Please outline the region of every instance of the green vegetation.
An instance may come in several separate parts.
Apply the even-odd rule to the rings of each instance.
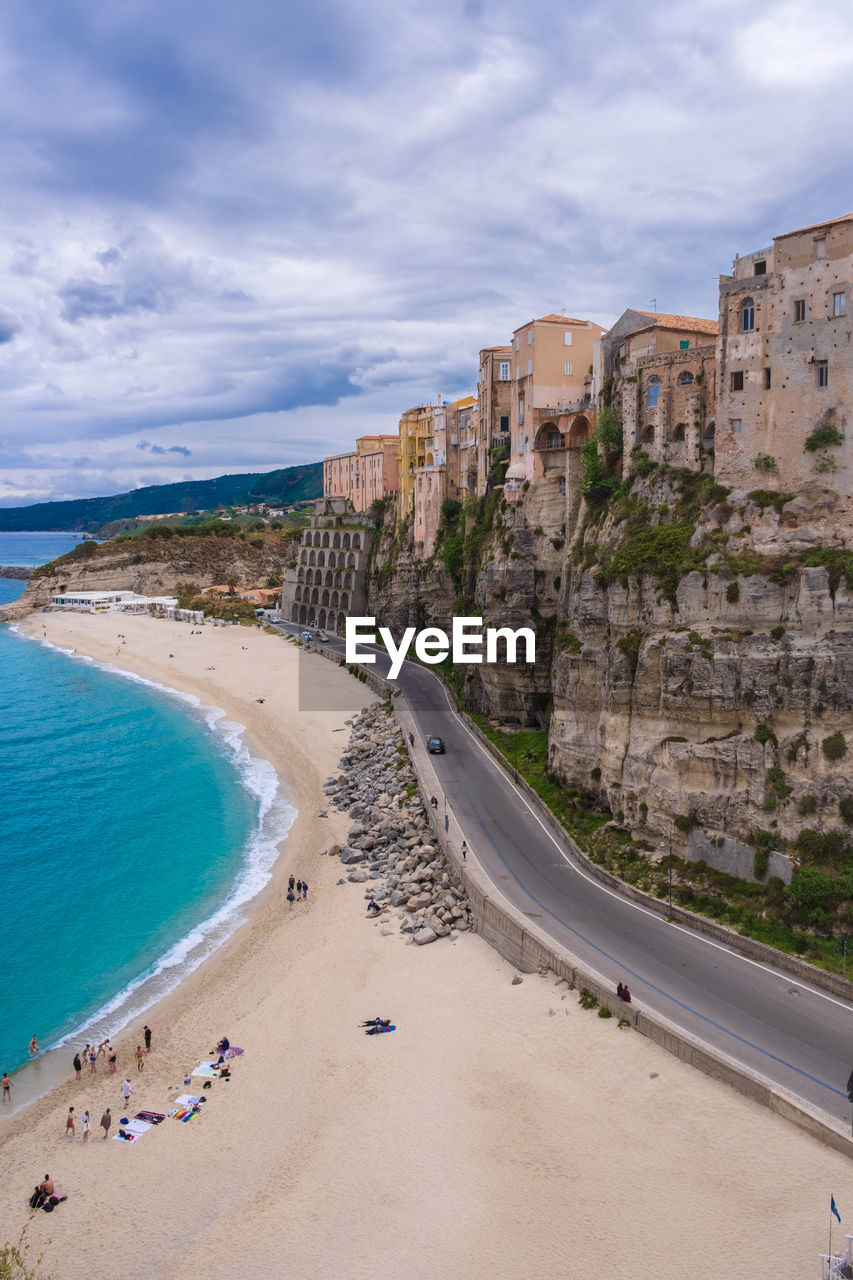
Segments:
[[[50,1276],[41,1270],[42,1256],[38,1257],[33,1265],[28,1259],[29,1247],[26,1236],[29,1223],[27,1223],[16,1242],[6,1241],[0,1247],[0,1280],[51,1280]]]
[[[30,506],[0,509],[0,531],[75,530],[95,531],[111,521],[172,512],[209,511],[221,506],[244,505],[266,501],[290,505],[299,501],[322,496],[322,462],[265,473],[247,473],[219,477],[214,479],[145,487],[114,496],[35,504]]]
[[[738,603],[740,599],[740,585],[738,581],[734,580],[727,585],[726,592],[726,598],[729,603]]]
[[[848,795],[841,798],[839,805],[839,812],[842,819],[848,826],[853,826],[853,796]]]
[[[778,740],[776,734],[765,724],[758,724],[755,729],[753,738],[763,746],[769,742],[774,748],[778,747]]]
[[[687,834],[699,825],[698,821],[692,813],[686,815],[679,815],[675,817],[674,822],[675,827],[680,831]]]
[[[595,995],[586,988],[582,988],[579,994],[579,1002],[582,1008],[586,1010],[592,1010],[598,1008],[599,1003]]]
[[[620,638],[615,647],[628,658],[633,678],[636,673],[640,649],[645,636],[641,630],[633,628]]]
[[[804,439],[804,451],[815,452],[821,449],[841,446],[844,441],[844,437],[836,427],[828,423],[824,423]]]
[[[843,758],[847,751],[846,739],[843,733],[839,731],[821,740],[821,749],[828,760],[835,762]]]
[[[776,460],[773,456],[766,453],[759,453],[754,460],[754,466],[756,470],[767,472],[774,472],[778,470],[778,466]]]

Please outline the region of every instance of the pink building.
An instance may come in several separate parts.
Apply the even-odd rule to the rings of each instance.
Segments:
[[[389,495],[396,495],[399,489],[399,437],[395,435],[370,435],[357,438],[355,451],[326,458],[323,463],[324,481],[324,498],[343,498],[351,502],[357,512],[366,511],[373,502]]]

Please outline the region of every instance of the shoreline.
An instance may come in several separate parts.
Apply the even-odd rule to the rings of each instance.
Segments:
[[[269,758],[300,810],[270,883],[254,901],[250,919],[208,960],[148,1014],[155,1038],[143,1075],[131,1074],[135,1108],[168,1111],[174,1088],[223,1033],[245,1049],[229,1085],[215,1082],[202,1115],[189,1126],[167,1120],[130,1150],[121,1142],[66,1142],[62,1129],[68,1105],[89,1106],[96,1126],[105,1102],[120,1116],[119,1076],[67,1081],[2,1127],[5,1176],[0,1201],[5,1233],[13,1239],[27,1220],[26,1195],[46,1170],[69,1197],[50,1218],[36,1214],[28,1238],[54,1280],[82,1280],[94,1274],[143,1271],[154,1280],[205,1280],[236,1268],[264,1280],[286,1273],[296,1280],[390,1280],[404,1269],[416,1280],[441,1273],[450,1280],[508,1280],[521,1272],[545,1280],[602,1273],[624,1280],[677,1280],[687,1263],[699,1273],[749,1280],[757,1257],[780,1280],[815,1274],[817,1252],[825,1248],[829,1190],[848,1215],[849,1162],[761,1108],[686,1066],[643,1038],[585,1011],[553,974],[513,982],[514,972],[476,933],[407,947],[393,921],[365,919],[362,884],[340,884],[346,868],[317,852],[347,838],[349,818],[333,808],[320,820],[323,779],[335,773],[347,736],[333,731],[374,697],[344,671],[277,638],[233,628],[208,628],[201,648],[169,621],[122,619],[131,665],[202,697],[251,729],[252,751]],[[33,625],[74,628],[77,649],[95,655],[116,618],[33,616]],[[307,688],[311,704],[334,692],[337,711],[280,713],[288,682],[291,696]],[[280,889],[290,871],[310,881],[309,902],[288,910]],[[370,1016],[392,1016],[397,1033],[365,1040],[357,1023]],[[121,1037],[119,1067],[127,1069],[134,1036]]]
[[[267,759],[253,753],[245,742],[246,726],[228,719],[225,709],[201,702],[197,696],[149,678],[109,661],[66,649],[16,623],[10,627],[24,639],[153,690],[183,705],[205,728],[210,737],[219,736],[237,783],[258,801],[258,818],[245,846],[241,863],[211,915],[201,918],[121,988],[107,995],[97,1009],[31,1060],[20,1063],[12,1071],[14,1100],[11,1109],[0,1111],[0,1133],[5,1122],[44,1096],[68,1077],[66,1058],[88,1033],[98,1044],[105,1038],[116,1041],[131,1022],[144,1018],[221,949],[239,928],[249,922],[255,903],[272,879],[277,862],[286,854],[288,838],[298,813],[285,783]],[[247,851],[255,837],[274,850],[253,867],[247,862]],[[267,796],[251,783],[253,768],[267,775]],[[151,991],[151,987],[165,983],[165,989]],[[263,881],[254,888],[251,882],[259,877]],[[265,830],[268,818],[273,829]],[[186,951],[181,959],[175,953]]]

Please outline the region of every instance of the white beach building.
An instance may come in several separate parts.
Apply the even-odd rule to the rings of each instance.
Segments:
[[[201,611],[177,608],[177,598],[164,596],[150,597],[131,591],[89,591],[60,594],[51,597],[50,605],[54,608],[94,613],[107,612],[136,613],[150,613],[176,620],[200,624],[205,618]]]

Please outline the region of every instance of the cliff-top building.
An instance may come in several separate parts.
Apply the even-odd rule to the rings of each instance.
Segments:
[[[853,218],[852,214],[776,236],[771,246],[735,259],[731,276],[720,276],[719,338],[717,352],[716,476],[726,485],[749,488],[773,488],[794,493],[815,485],[833,490],[847,500],[853,497],[853,455],[847,429],[853,408],[852,350],[853,316]]]
[[[514,331],[510,359],[511,376],[510,421],[510,456],[517,475],[523,469],[525,479],[530,480],[555,468],[565,469],[564,449],[581,445],[591,436],[594,425],[593,369],[597,356],[597,346],[605,330],[595,322],[550,314],[529,322]]]
[[[323,464],[324,498],[342,498],[351,503],[356,512],[366,511],[374,501],[397,494],[399,487],[399,437],[395,435],[366,435],[356,439],[354,451],[325,458]]]

